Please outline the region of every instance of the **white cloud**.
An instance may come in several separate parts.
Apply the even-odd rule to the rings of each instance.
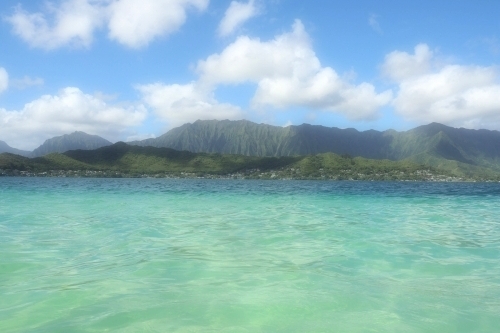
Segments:
[[[376,94],[374,86],[368,83],[363,83],[359,85],[352,85],[342,80],[332,68],[323,68],[314,75],[303,79],[299,77],[287,78],[266,78],[259,82],[258,88],[252,103],[259,105],[271,105],[280,108],[284,108],[296,105],[316,109],[328,110],[334,112],[341,112],[348,118],[356,120],[371,120],[377,116],[377,111],[380,107],[389,103],[392,98],[392,91],[387,91],[380,94]]]
[[[232,1],[219,25],[218,30],[219,35],[223,37],[232,34],[234,31],[248,20],[258,14],[258,11],[254,0],[250,0],[246,3]]]
[[[387,77],[397,82],[406,79],[424,74],[429,72],[431,68],[431,61],[434,55],[433,53],[426,44],[420,44],[415,47],[413,55],[399,51],[394,51],[386,55],[384,64],[382,66],[382,73]]]
[[[0,67],[0,93],[1,93],[7,89],[9,85],[9,77],[7,71],[2,67]]]
[[[143,102],[152,108],[158,116],[172,126],[176,126],[199,119],[240,119],[246,115],[239,107],[217,101],[215,93],[220,85],[237,85],[247,83],[255,84],[256,88],[252,103],[255,109],[261,110],[266,106],[281,108],[301,106],[311,109],[343,113],[347,117],[353,119],[371,119],[377,116],[377,112],[380,107],[389,103],[392,98],[392,91],[377,93],[373,85],[365,82],[357,85],[340,76],[331,67],[322,67],[312,48],[310,39],[301,22],[296,21],[291,32],[277,36],[272,40],[264,42],[244,36],[240,37],[221,52],[198,62],[195,70],[199,76],[198,80],[187,84],[170,84],[157,83],[137,86],[136,88],[142,95]]]
[[[241,36],[233,43],[228,46],[219,54],[213,54],[203,61],[199,61],[196,70],[200,75],[201,81],[211,84],[235,84],[247,82],[258,82],[264,78],[275,77],[289,77],[295,74],[302,76],[318,70],[321,66],[311,47],[311,42],[309,37],[300,21],[295,21],[292,32],[283,34],[268,42],[263,42],[258,39],[252,39],[246,36]]]
[[[242,118],[243,114],[239,108],[230,104],[220,103],[216,101],[211,91],[202,88],[195,83],[191,83],[183,85],[174,84],[170,85],[155,83],[156,84],[142,85],[136,88],[142,93],[144,102],[154,109],[157,115],[168,123],[170,127],[175,126],[179,126],[187,122],[192,122],[199,119],[203,120],[218,119],[228,119],[233,120]]]
[[[203,10],[208,6],[209,0],[63,0],[58,7],[48,2],[43,12],[29,13],[25,11],[19,5],[15,10],[14,14],[6,19],[13,27],[13,32],[27,42],[30,46],[49,50],[68,45],[76,47],[89,47],[93,40],[95,30],[107,25],[109,30],[109,38],[129,47],[138,48],[148,45],[154,38],[175,32],[186,21],[186,10],[191,7]]]
[[[11,83],[11,85],[17,89],[25,89],[34,86],[40,86],[44,84],[44,80],[43,79],[38,77],[34,78],[27,76],[22,77],[24,78],[18,79],[13,79]]]
[[[110,140],[116,140],[128,133],[128,128],[140,125],[147,115],[145,107],[141,105],[135,106],[127,106],[111,105],[95,97],[84,93],[77,88],[69,87],[60,91],[58,95],[45,95],[36,100],[25,105],[23,109],[18,111],[11,111],[0,108],[0,132],[3,140],[13,144],[17,148],[30,150],[35,148],[45,140],[54,136],[65,134],[75,131],[82,131],[92,134],[100,135]]]
[[[193,7],[199,10],[204,10],[208,6],[209,0],[118,0],[112,2],[108,8],[110,16],[108,25],[110,38],[116,40],[120,43],[133,48],[137,48],[145,46],[155,38],[161,36],[171,34],[180,28],[184,23],[186,19],[186,11],[189,7]]]
[[[386,57],[386,62],[383,66],[389,75],[399,83],[399,91],[393,102],[396,111],[406,117],[422,123],[439,122],[454,126],[493,128],[500,128],[500,79],[498,68],[490,67],[455,65],[451,64],[438,66],[434,64],[432,54],[428,49],[427,45],[419,45],[415,50],[415,54],[411,55],[404,52],[394,52]]]
[[[50,3],[46,6],[45,13],[29,13],[23,10],[20,4],[16,9],[14,14],[6,19],[12,24],[14,33],[20,37],[31,46],[46,49],[54,49],[65,45],[69,45],[79,47],[87,47],[92,43],[94,30],[101,25],[103,16],[102,9],[99,3],[91,2],[87,0],[70,0],[62,2],[58,8]]]
[[[280,35],[270,41],[264,42],[244,36],[239,38],[219,54],[210,55],[205,61],[199,61],[196,69],[200,76],[200,83],[207,86],[214,86],[218,84],[238,84],[246,82],[252,82],[257,84],[257,90],[252,102],[256,108],[267,105],[279,108],[297,106],[343,113],[347,117],[353,119],[369,119],[375,117],[379,108],[389,103],[392,98],[391,90],[378,94],[372,84],[366,83],[355,85],[342,78],[331,67],[322,67],[312,48],[310,39],[301,22],[297,20],[294,24],[291,32]]]
[[[156,135],[151,133],[134,133],[126,138],[125,141],[126,142],[136,141],[140,141],[148,139],[156,138]]]

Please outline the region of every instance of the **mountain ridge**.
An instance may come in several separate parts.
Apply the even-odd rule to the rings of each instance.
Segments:
[[[360,157],[341,156],[333,153],[326,153],[306,156],[286,157],[260,157],[239,155],[210,153],[195,153],[164,148],[133,146],[118,141],[118,143],[93,150],[74,150],[63,153],[52,153],[42,157],[28,158],[7,153],[0,154],[0,176],[55,177],[145,177],[178,178],[227,178],[250,179],[295,179],[336,180],[416,180],[429,181],[500,180],[500,174],[485,174],[486,177],[467,177],[408,161],[373,160]]]
[[[107,146],[114,144],[113,143],[97,135],[92,135],[80,131],[76,131],[70,134],[66,134],[48,139],[36,149],[31,152],[30,157],[38,157],[53,153],[64,153],[65,151],[78,149],[91,150]]]
[[[14,148],[10,146],[4,141],[0,141],[0,153],[10,153],[26,157],[40,157],[54,152],[62,153],[66,151],[80,149],[87,150],[91,150],[106,146],[112,145],[113,143],[99,136],[90,134],[80,131],[75,131],[71,133],[53,137],[44,141],[45,142],[32,151],[27,151]]]
[[[408,160],[417,163],[424,163],[435,167],[444,166],[470,171],[488,169],[500,173],[500,132],[495,130],[455,128],[437,123],[431,123],[400,132],[391,129],[383,131],[372,130],[362,131],[353,128],[343,129],[318,125],[305,124],[282,127],[265,124],[259,124],[246,120],[233,121],[227,120],[199,120],[175,128],[156,138],[130,142],[127,144],[138,146],[148,146],[200,153],[213,153],[263,157],[303,156],[327,153],[372,159],[386,159],[394,161]],[[90,135],[83,132],[75,132],[49,139],[32,152],[22,151],[11,147],[0,141],[0,153],[6,152],[28,157],[37,157],[56,152],[61,153],[75,149],[91,150],[111,145],[111,142],[95,135]]]
[[[91,150],[111,145],[113,143],[97,135],[92,135],[79,131],[73,132],[73,133],[55,137],[48,139],[40,146],[31,152],[30,157],[38,157],[57,152],[58,153],[63,153],[66,151],[80,149],[87,150]]]
[[[360,131],[351,128],[347,129],[317,125],[304,124],[295,126],[281,127],[264,124],[258,124],[245,120],[233,121],[199,120],[173,129],[157,138],[128,142],[132,145],[160,147],[196,152],[230,154],[239,154],[247,156],[298,156],[318,154],[330,152],[341,155],[345,154],[372,159],[386,159],[396,161],[409,159],[417,162],[423,159],[434,161],[433,157],[491,169],[500,171],[500,132],[488,130],[475,130],[456,128],[437,123],[419,126],[410,130],[398,132],[394,130],[378,131],[374,130]]]
[[[0,153],[9,153],[27,157],[29,157],[31,153],[30,151],[26,151],[14,148],[10,146],[5,142],[0,140]]]

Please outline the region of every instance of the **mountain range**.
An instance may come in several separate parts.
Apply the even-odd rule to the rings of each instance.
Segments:
[[[0,153],[9,153],[18,155],[22,156],[26,156],[26,157],[31,155],[31,152],[17,149],[9,146],[6,142],[2,141],[0,141]]]
[[[367,180],[440,180],[453,181],[476,180],[500,180],[500,175],[486,178],[478,177],[461,177],[447,171],[406,161],[375,160],[358,157],[354,158],[347,155],[342,156],[332,153],[328,153],[304,156],[274,157],[264,157],[211,153],[196,153],[164,148],[134,146],[121,142],[93,150],[71,150],[64,153],[53,153],[40,157],[32,158],[6,153],[0,154],[0,176],[53,177],[146,177],[189,178],[197,177],[210,178],[267,179]]]
[[[112,145],[113,143],[97,135],[90,135],[80,131],[76,131],[72,133],[54,137],[45,141],[45,142],[33,151],[25,151],[10,147],[7,143],[0,141],[0,153],[10,153],[26,157],[38,157],[53,153],[62,153],[67,151],[80,149],[85,150],[91,150],[106,146]]]
[[[381,131],[370,130],[361,132],[354,129],[343,129],[305,124],[297,126],[279,127],[245,121],[212,121],[198,121],[175,128],[157,138],[132,142],[128,144],[144,146],[164,147],[195,152],[238,154],[250,156],[285,156],[308,155],[330,152],[342,155],[358,156],[371,159],[406,160],[452,170],[461,170],[467,172],[484,172],[489,169],[500,173],[500,131],[459,129],[437,123],[433,123],[402,132],[393,130]]]
[[[451,127],[436,123],[420,126],[411,130],[399,132],[394,130],[380,131],[371,130],[365,131],[358,131],[354,129],[343,129],[305,124],[297,126],[280,127],[263,124],[257,124],[246,120],[236,121],[199,120],[173,129],[158,138],[129,142],[128,145],[163,148],[200,153],[214,153],[264,157],[299,156],[327,153],[372,159],[384,159],[396,161],[404,160],[436,167],[463,174],[481,173],[485,174],[500,172],[500,132],[487,130],[475,130]],[[50,139],[32,152],[25,152],[0,144],[0,151],[31,157],[42,156],[49,153],[80,149],[89,150],[111,145],[112,143],[102,138],[79,132]]]

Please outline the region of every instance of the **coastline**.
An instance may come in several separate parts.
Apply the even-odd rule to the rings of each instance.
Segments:
[[[419,170],[412,172],[390,171],[392,172],[365,174],[357,173],[352,170],[345,170],[339,173],[328,173],[321,170],[314,174],[301,174],[300,170],[295,170],[291,169],[283,170],[262,171],[258,169],[245,170],[240,172],[223,174],[199,172],[166,172],[148,173],[128,172],[109,170],[53,170],[40,172],[13,170],[4,170],[0,169],[0,177],[27,177],[50,178],[154,178],[177,179],[209,179],[262,180],[307,180],[330,181],[389,181],[414,182],[418,181],[427,182],[500,182],[500,180],[484,178],[460,177],[436,173],[429,170]]]

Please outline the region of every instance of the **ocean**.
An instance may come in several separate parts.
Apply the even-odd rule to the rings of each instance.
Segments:
[[[274,181],[178,179],[0,178],[0,332],[363,332],[498,332],[500,323],[500,183],[474,183]]]

